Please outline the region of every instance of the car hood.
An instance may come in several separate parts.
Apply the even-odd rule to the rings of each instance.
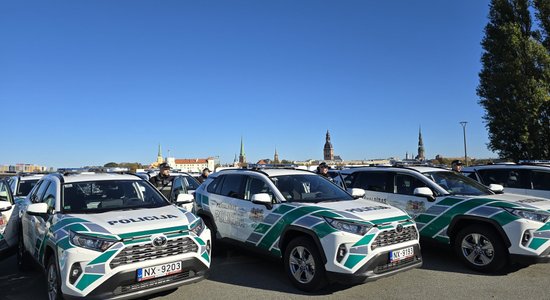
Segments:
[[[127,236],[131,236],[148,235],[156,233],[170,232],[184,230],[188,230],[188,225],[194,222],[196,218],[193,214],[179,209],[172,205],[163,207],[120,211],[113,211],[101,213],[87,214],[72,214],[64,217],[67,218],[75,218],[80,219],[81,224],[95,233],[118,235],[122,237]],[[63,222],[63,219],[58,222]]]
[[[506,202],[510,202],[515,204],[521,207],[540,210],[550,211],[550,199],[541,198],[537,197],[521,195],[508,193],[500,194],[474,197],[472,198],[480,198],[498,201],[502,201],[504,203],[495,203],[495,206],[504,207],[510,207]],[[468,198],[467,196],[463,198]]]
[[[356,199],[358,200],[348,201],[323,202],[305,205],[325,208],[339,214],[348,219],[352,219],[375,222],[376,223],[383,223],[383,221],[391,222],[393,217],[396,220],[401,220],[410,218],[405,212],[395,207],[382,203],[364,199]]]

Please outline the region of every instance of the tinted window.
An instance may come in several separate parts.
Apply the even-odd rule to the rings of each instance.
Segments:
[[[42,198],[42,196],[46,190],[50,182],[45,180],[41,182],[40,185],[35,191],[31,197],[31,201],[34,203],[40,202]]]
[[[65,212],[82,213],[86,213],[101,212],[115,210],[127,210],[143,208],[155,208],[169,205],[154,187],[144,181],[128,180],[111,180],[107,181],[80,182],[64,184],[63,189],[63,208]]]
[[[533,171],[532,176],[533,176],[532,181],[533,185],[533,189],[544,190],[550,190],[550,172],[538,171]]]
[[[272,191],[268,185],[265,181],[259,178],[253,177],[248,177],[245,190],[245,195],[244,199],[246,200],[250,200],[253,195],[261,193],[266,193],[270,195],[273,202],[274,196],[274,195]]]
[[[479,173],[485,185],[494,184],[499,184],[509,188],[522,188],[531,189],[530,184],[529,175],[526,170],[510,169],[486,169],[484,170],[478,170],[478,174]]]
[[[223,182],[220,193],[221,195],[240,199],[244,199],[244,184],[246,179],[246,175],[238,175],[233,174],[229,175],[225,175],[225,179]]]
[[[49,210],[51,210],[55,209],[56,197],[56,184],[52,182],[53,183],[50,183],[46,191],[45,192],[44,196],[41,201],[48,204]]]
[[[423,174],[426,176],[451,194],[464,195],[486,195],[493,194],[489,189],[480,183],[468,177],[459,174],[454,172],[444,171],[439,171],[435,172],[428,172]]]
[[[183,179],[182,177],[178,177],[174,179],[173,184],[172,191],[170,199],[171,201],[175,202],[178,194],[186,193],[186,190],[183,184]]]
[[[390,182],[391,177],[388,172],[359,172],[355,174],[354,181],[352,185],[353,188],[360,188],[366,190],[382,192],[393,192],[393,185],[391,181]]]
[[[198,188],[200,184],[195,179],[190,176],[185,176],[184,181],[185,179],[187,186],[186,184],[187,189],[195,190],[198,189]]]
[[[19,186],[15,196],[25,196],[29,194],[32,189],[36,184],[38,181],[38,179],[34,180],[22,180],[19,182]]]
[[[289,175],[272,177],[271,179],[286,200],[292,202],[316,202],[329,201],[352,200],[354,199],[352,197],[336,185],[318,175],[306,174],[308,175]]]
[[[399,194],[410,195],[414,195],[414,190],[417,188],[422,187],[426,187],[427,185],[422,181],[413,176],[404,174],[397,174],[396,173],[394,183],[395,181],[395,185],[394,189],[395,193]]]
[[[1,181],[0,179],[0,201],[6,201],[12,203],[12,199],[10,197],[9,191],[9,187],[6,181]],[[0,215],[0,219],[2,217],[1,213]]]
[[[213,181],[209,184],[207,188],[207,192],[215,194],[219,194],[221,189],[221,183],[223,182],[223,178],[226,176],[218,176],[217,178],[213,179]]]

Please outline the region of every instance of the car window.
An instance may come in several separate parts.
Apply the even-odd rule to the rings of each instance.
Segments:
[[[532,179],[533,189],[542,190],[550,190],[550,172],[540,171],[532,171]]]
[[[9,204],[13,203],[13,199],[11,199],[10,194],[10,189],[6,181],[0,180],[0,201],[5,201],[11,203]],[[0,216],[1,218],[1,214]]]
[[[251,176],[247,176],[247,180],[245,188],[244,199],[247,200],[251,200],[252,196],[256,194],[265,193],[269,194],[271,197],[273,203],[274,198],[274,195],[271,189],[267,183],[267,182],[259,178]]]
[[[427,172],[423,174],[444,189],[451,194],[462,195],[473,195],[477,196],[482,195],[489,195],[494,194],[488,188],[477,181],[470,178],[454,172],[448,171],[438,171],[434,172]]]
[[[182,193],[186,193],[186,190],[183,184],[183,178],[181,177],[176,177],[173,182],[172,192],[171,195],[170,200],[174,201],[177,199],[177,195]]]
[[[396,174],[394,178],[394,193],[399,194],[410,195],[414,195],[414,189],[421,187],[428,187],[425,183],[419,179],[413,176],[406,174]]]
[[[354,180],[351,186],[354,188],[360,188],[366,190],[381,192],[393,193],[393,183],[389,172],[356,172]]]
[[[244,184],[247,176],[238,174],[230,174],[225,176],[225,178],[222,184],[220,193],[221,195],[239,199],[244,199]]]
[[[40,202],[42,202],[48,204],[48,211],[51,211],[55,209],[56,197],[56,184],[52,182],[48,186],[48,187],[45,192],[44,196]]]
[[[208,185],[207,190],[208,193],[216,194],[220,194],[222,184],[221,184],[223,181],[225,176],[219,176],[215,178],[214,178],[210,184]]]
[[[198,188],[200,184],[195,179],[190,176],[185,176],[184,178],[186,185],[187,189],[194,190],[198,189]]]
[[[530,184],[529,175],[527,170],[512,169],[486,169],[482,170],[478,170],[484,184],[488,185],[491,184],[499,184],[509,188],[524,188],[529,189],[531,188]]]
[[[63,185],[63,199],[62,206],[65,213],[91,213],[118,210],[128,210],[144,208],[155,208],[170,205],[153,186],[142,180],[107,180],[105,181],[91,181],[85,182],[67,183]]]
[[[353,200],[353,197],[352,197],[336,185],[318,175],[310,174],[305,175],[299,174],[290,175],[277,176],[270,178],[273,182],[285,199],[290,202],[314,202],[332,201]]]
[[[36,184],[38,181],[38,179],[34,179],[36,180],[20,180],[17,190],[15,193],[15,196],[25,196],[29,194],[29,193]]]
[[[477,181],[478,179],[475,172],[464,172],[463,170],[462,174],[472,179]]]
[[[41,202],[41,201],[45,192],[50,183],[48,180],[43,180],[38,187],[39,188],[34,189],[35,192],[32,194],[31,199],[32,202],[35,203]]]

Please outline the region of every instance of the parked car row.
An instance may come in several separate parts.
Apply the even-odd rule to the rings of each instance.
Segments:
[[[512,261],[531,263],[550,261],[550,199],[503,193],[498,181],[492,182],[490,188],[468,177],[444,169],[425,167],[362,167],[330,172],[331,181],[310,171],[289,169],[229,169],[214,173],[200,186],[189,174],[175,174],[169,193],[160,193],[143,174],[55,173],[41,177],[25,195],[23,185],[32,179],[23,177],[0,180],[0,253],[15,250],[21,270],[37,264],[46,272],[49,299],[74,298],[100,299],[142,297],[203,279],[208,275],[212,251],[230,243],[280,259],[290,282],[303,291],[316,291],[333,282],[357,284],[422,266],[421,241],[433,241],[451,246],[466,266],[481,272],[499,271]]]

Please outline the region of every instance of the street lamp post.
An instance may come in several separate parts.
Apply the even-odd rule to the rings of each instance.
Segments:
[[[461,121],[463,122],[458,122],[462,125],[463,131],[463,135],[464,151],[464,155],[465,165],[468,166],[467,152],[466,137],[466,126],[468,122],[466,121]]]

